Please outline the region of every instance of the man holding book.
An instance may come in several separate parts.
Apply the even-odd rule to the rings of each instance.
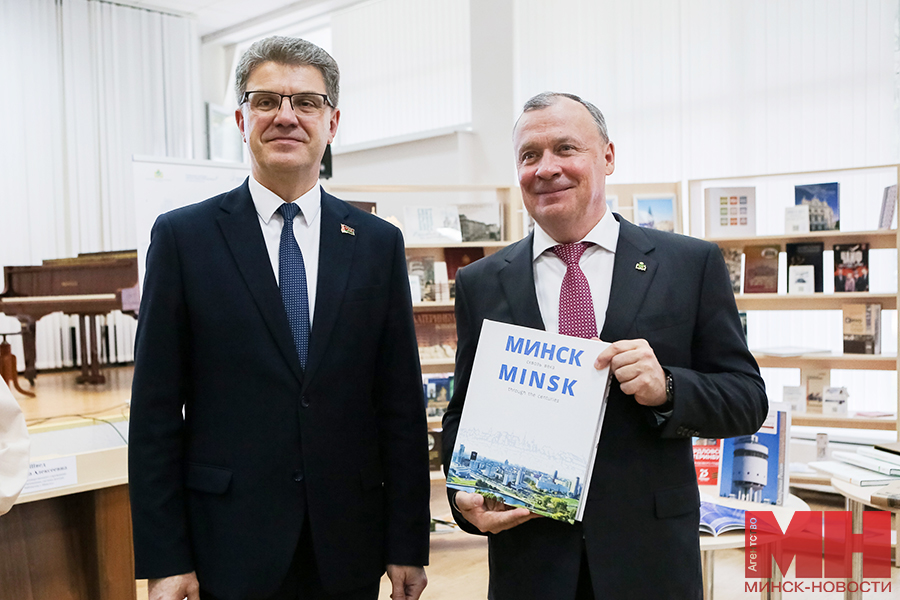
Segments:
[[[570,525],[452,489],[449,493],[456,520],[467,532],[489,534],[490,568],[489,596],[495,600],[522,598],[702,598],[698,533],[699,497],[692,457],[691,436],[728,437],[756,432],[767,414],[767,398],[757,365],[748,351],[724,261],[717,246],[697,239],[637,227],[607,210],[604,179],[614,171],[615,151],[600,110],[575,95],[542,93],[527,102],[512,135],[524,205],[537,224],[532,235],[457,272],[456,284],[458,347],[454,395],[443,421],[445,463],[453,453],[482,322],[489,319],[586,338],[598,337],[612,345],[596,357],[596,368],[611,367],[613,381],[582,521]]]

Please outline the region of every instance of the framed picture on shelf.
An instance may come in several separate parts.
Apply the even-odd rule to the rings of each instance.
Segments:
[[[634,221],[638,226],[669,232],[680,232],[677,205],[677,196],[673,194],[634,194]]]
[[[750,237],[756,235],[755,211],[755,187],[725,187],[721,188],[709,188],[705,189],[706,236],[716,238],[739,237]]]
[[[501,241],[503,237],[503,225],[502,204],[494,202],[494,203],[463,204],[458,206],[458,210],[462,242],[480,241]]]

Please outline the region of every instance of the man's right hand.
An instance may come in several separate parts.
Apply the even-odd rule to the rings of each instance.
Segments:
[[[191,572],[186,574],[177,575],[159,579],[151,579],[148,583],[148,600],[186,600],[200,600],[199,591],[199,584],[195,572]]]
[[[461,492],[456,493],[454,500],[457,508],[466,520],[484,533],[498,533],[540,516],[521,507],[515,508],[507,505],[500,501],[486,498],[480,494]]]

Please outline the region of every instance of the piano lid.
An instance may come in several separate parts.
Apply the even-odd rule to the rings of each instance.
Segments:
[[[115,293],[121,290],[137,286],[138,276],[137,251],[120,252],[87,253],[71,258],[45,260],[42,265],[4,267],[5,289],[0,298],[10,298],[26,296],[60,296]]]

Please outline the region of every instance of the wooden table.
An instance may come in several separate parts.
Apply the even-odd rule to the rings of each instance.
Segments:
[[[845,497],[847,504],[847,509],[851,512],[852,524],[852,534],[862,534],[863,513],[866,505],[880,510],[885,510],[896,514],[900,513],[900,508],[886,508],[882,506],[876,506],[871,503],[871,493],[887,486],[861,487],[832,477],[831,484],[839,493]],[[845,600],[858,600],[862,599],[862,591],[858,590],[862,580],[862,554],[854,553],[852,560],[852,577],[846,581],[857,583],[855,591],[846,590],[844,596]],[[900,541],[900,518],[897,520],[897,540]],[[895,565],[900,566],[900,556],[895,555]]]
[[[745,510],[764,511],[772,511],[782,530],[786,530],[795,511],[809,510],[807,503],[794,495],[788,495],[783,506],[778,506],[718,497],[718,490],[716,486],[700,486],[701,493],[706,499],[723,506]],[[740,530],[728,532],[715,536],[700,534],[700,544],[703,575],[704,600],[713,600],[714,566],[714,559],[713,554],[716,550],[744,548],[745,544],[745,530]],[[777,600],[781,598],[781,591],[772,591],[771,586],[767,586],[761,596],[763,600]],[[781,574],[773,559],[773,575],[771,582],[780,584]]]
[[[77,472],[77,482],[69,486],[23,494],[8,514],[0,519],[0,600],[135,600],[134,566],[130,510],[127,481],[127,447],[121,442],[114,446],[72,454]],[[65,435],[66,429],[32,435],[33,444],[38,435]],[[35,458],[33,450],[32,463],[66,457]],[[109,427],[88,422],[87,427]]]

